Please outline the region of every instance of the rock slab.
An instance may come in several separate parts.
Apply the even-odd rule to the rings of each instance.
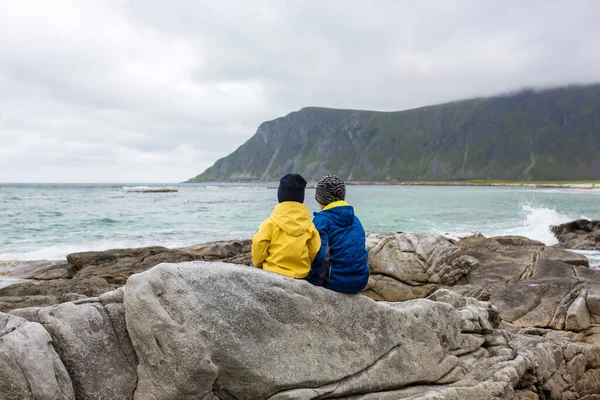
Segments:
[[[376,300],[399,301],[426,297],[442,286],[451,286],[461,281],[480,265],[478,260],[470,256],[461,254],[461,249],[452,241],[440,235],[432,234],[398,232],[393,234],[371,234],[367,235],[368,262],[371,274],[368,285],[363,293]]]
[[[460,329],[460,317],[450,304],[423,300],[400,303],[376,302],[364,296],[342,294],[265,271],[222,263],[161,264],[149,271],[131,277],[125,288],[125,304],[128,329],[139,360],[136,399],[213,399],[253,399],[314,398],[315,393],[332,397],[389,390],[419,382],[436,382],[453,370],[459,359],[450,352],[461,347],[466,340]]]

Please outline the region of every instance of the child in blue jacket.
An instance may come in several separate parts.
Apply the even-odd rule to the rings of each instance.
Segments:
[[[313,222],[319,233],[321,240],[321,247],[312,264],[307,280],[315,285],[324,287],[338,292],[357,293],[363,290],[367,284],[369,276],[365,235],[364,229],[358,218],[354,214],[353,208],[345,201],[346,189],[343,180],[334,175],[327,175],[317,183],[315,198],[322,211],[314,214]]]

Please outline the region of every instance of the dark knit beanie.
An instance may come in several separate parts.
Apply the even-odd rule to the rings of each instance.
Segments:
[[[278,189],[278,202],[293,201],[303,203],[305,195],[305,189],[307,182],[301,175],[297,174],[288,174],[280,179],[280,183]]]
[[[325,206],[336,201],[345,200],[346,191],[345,184],[343,180],[337,176],[333,175],[326,175],[317,183],[316,187],[315,198],[318,203]]]

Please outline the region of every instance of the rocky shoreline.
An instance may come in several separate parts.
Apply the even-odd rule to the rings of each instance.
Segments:
[[[402,232],[367,236],[371,280],[362,295],[345,295],[250,267],[250,241],[218,242],[176,249],[153,247],[70,254],[64,262],[21,264],[18,275],[27,280],[0,289],[0,392],[7,399],[304,399],[328,398],[349,399],[600,399],[600,271],[591,269],[585,256],[521,237],[468,237],[457,242],[439,235]]]
[[[583,250],[600,250],[600,221],[592,221],[581,219],[567,223],[551,227],[552,231],[559,240],[559,245],[564,248]]]

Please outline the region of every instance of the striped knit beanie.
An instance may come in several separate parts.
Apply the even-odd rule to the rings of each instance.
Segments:
[[[316,187],[315,198],[318,203],[325,206],[336,201],[345,200],[346,191],[345,184],[343,180],[337,176],[333,175],[326,175],[317,183]]]

